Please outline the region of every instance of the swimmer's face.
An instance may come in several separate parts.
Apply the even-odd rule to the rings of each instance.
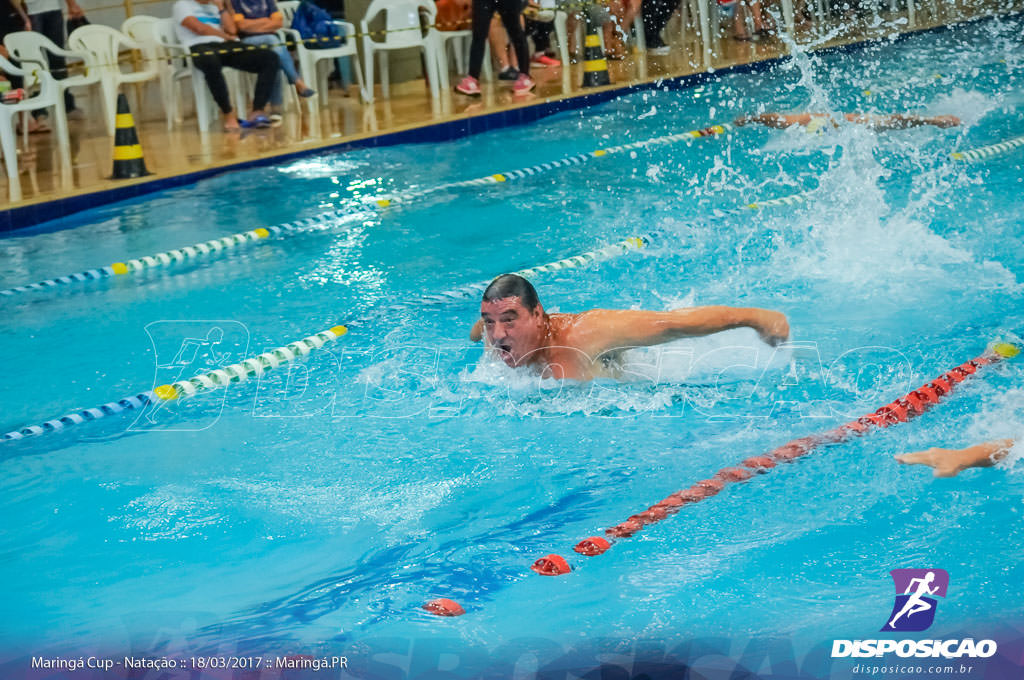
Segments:
[[[488,301],[483,301],[481,305],[481,316],[488,343],[506,364],[513,367],[520,365],[524,358],[541,346],[544,335],[543,310],[540,303],[531,311],[522,304],[518,296]]]

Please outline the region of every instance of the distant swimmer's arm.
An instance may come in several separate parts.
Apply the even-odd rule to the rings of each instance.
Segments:
[[[478,319],[474,324],[471,329],[469,338],[473,342],[477,342],[481,341],[483,334],[483,319]]]
[[[808,125],[811,121],[813,117],[823,115],[806,113],[798,114],[765,113],[761,114],[748,116],[742,116],[735,119],[734,125],[741,126],[752,123],[757,123],[769,127],[783,129],[796,125]]]
[[[868,126],[875,130],[895,130],[930,125],[942,128],[954,127],[960,125],[961,121],[958,117],[950,115],[935,116],[929,117],[910,114],[898,114],[884,115],[851,113],[844,115],[848,121]]]
[[[723,306],[706,306],[661,312],[637,310],[592,310],[580,315],[578,325],[580,350],[597,353],[632,346],[650,346],[682,338],[703,336],[739,327],[750,327],[756,330],[765,342],[775,346],[789,337],[789,327],[787,317],[780,312],[756,308],[738,308]]]
[[[952,477],[969,468],[976,467],[991,467],[1007,455],[1014,445],[1014,439],[1005,439],[981,443],[962,449],[952,449],[932,448],[922,451],[897,455],[895,459],[901,463],[926,465],[933,468],[935,477]]]

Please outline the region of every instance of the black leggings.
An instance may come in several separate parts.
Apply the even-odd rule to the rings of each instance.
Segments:
[[[65,48],[65,23],[62,11],[58,9],[29,15],[33,31],[42,34],[61,48]],[[48,60],[49,72],[58,80],[64,79],[68,75],[65,58],[44,50]],[[65,108],[67,112],[75,111],[75,101],[69,90],[64,90]]]
[[[661,36],[661,32],[667,24],[673,13],[680,4],[679,0],[642,0],[642,13],[644,25],[646,47],[663,47],[665,43]]]
[[[540,22],[527,19],[525,23],[527,34],[533,38],[536,53],[543,53],[549,51],[551,41],[550,37],[554,26],[552,22]]]
[[[529,74],[529,57],[525,35],[520,22],[520,14],[522,7],[520,0],[472,0],[472,39],[470,53],[469,75],[478,80],[481,73],[486,42],[493,13],[498,12],[505,27],[516,54],[519,73]]]
[[[222,71],[225,66],[257,75],[253,105],[254,110],[263,110],[269,101],[274,81],[278,77],[279,61],[277,55],[272,50],[262,49],[252,50],[238,41],[202,43],[191,47],[193,64],[204,74],[209,89],[220,110],[225,114],[231,113],[233,108],[231,104],[227,86]],[[229,50],[221,55],[220,50]]]

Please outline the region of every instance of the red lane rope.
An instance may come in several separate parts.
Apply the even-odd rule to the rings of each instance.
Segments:
[[[923,386],[867,415],[826,432],[793,440],[763,455],[747,458],[739,466],[723,468],[710,478],[699,481],[690,487],[672,494],[642,512],[633,515],[621,523],[605,530],[605,537],[591,536],[579,542],[574,549],[577,553],[587,556],[600,555],[609,549],[614,541],[630,537],[648,526],[664,520],[687,505],[712,497],[723,490],[727,484],[743,482],[758,473],[765,473],[780,463],[789,462],[811,452],[820,446],[837,444],[866,433],[875,427],[884,428],[903,422],[922,414],[980,368],[1012,356],[997,350],[987,352],[952,369]],[[541,575],[560,575],[572,570],[564,558],[553,554],[537,560],[531,568]]]

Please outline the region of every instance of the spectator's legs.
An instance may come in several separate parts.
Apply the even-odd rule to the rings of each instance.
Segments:
[[[626,11],[626,0],[610,0],[607,6],[612,18],[603,27],[606,58],[619,60],[625,56],[625,35],[628,35],[628,28],[623,22]]]
[[[536,53],[539,54],[547,53],[550,48],[551,39],[550,37],[554,27],[553,22],[542,22],[527,20],[526,25],[527,32],[533,39]]]
[[[287,78],[290,84],[294,84],[294,77],[288,75],[288,69],[285,68],[285,60],[291,65],[291,73],[294,74],[294,65],[291,61],[291,57],[286,47],[282,46],[276,48],[264,48],[269,51],[273,51],[280,62],[281,70],[285,72]],[[275,45],[279,43],[277,36],[273,34],[260,34],[246,36],[240,40],[245,44],[258,45]],[[283,104],[283,96],[280,78],[275,75],[269,100],[272,105],[280,108]],[[281,51],[285,52],[283,56],[279,53]]]
[[[521,7],[520,0],[498,0],[498,10],[515,51],[518,71],[522,74],[529,75],[529,54],[525,35],[521,21]]]
[[[261,115],[269,102],[274,83],[277,79],[280,62],[276,54],[268,50],[258,50],[254,51],[239,51],[221,55],[221,63],[232,68],[256,74],[257,78],[253,103],[253,116]],[[233,43],[223,43],[227,47]]]
[[[231,104],[227,85],[222,72],[222,57],[228,56],[215,53],[231,43],[214,42],[195,45],[191,48],[193,65],[203,73],[208,88],[224,118],[224,126],[226,130],[238,130],[238,120]]]
[[[33,14],[29,16],[33,31],[41,33],[61,48],[65,48],[65,26],[63,13],[60,9]],[[64,57],[47,52],[50,73],[57,79],[61,80],[67,77],[66,61]],[[75,101],[69,90],[64,91],[65,110],[69,113],[75,110]]]
[[[474,79],[479,80],[482,67],[486,41],[492,17],[495,10],[495,0],[473,0],[472,7],[472,36],[470,52],[469,75]]]
[[[660,34],[671,16],[678,2],[677,0],[643,0],[641,8],[644,16],[645,37],[648,48],[659,48],[664,47],[665,43]]]
[[[488,40],[493,58],[497,61],[499,73],[506,71],[510,66],[509,43],[508,36],[499,17],[495,15],[492,17],[488,31]]]

